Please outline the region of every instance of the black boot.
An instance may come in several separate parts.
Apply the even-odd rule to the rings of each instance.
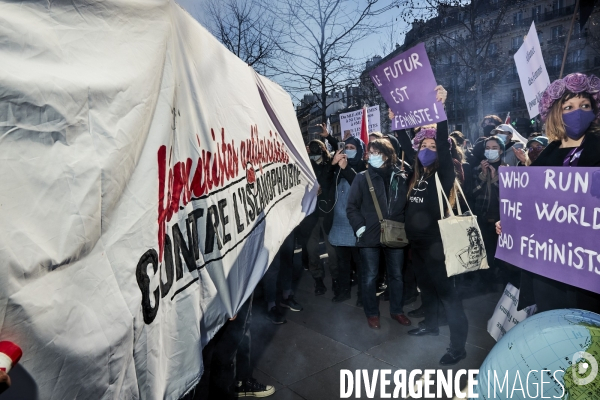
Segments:
[[[363,307],[362,295],[359,291],[357,294],[357,298],[356,305],[358,307]]]
[[[423,306],[420,307],[414,310],[408,312],[407,315],[410,317],[417,318],[421,318],[425,316],[425,311],[423,308]]]
[[[335,295],[333,299],[332,298],[332,302],[341,302],[351,298],[351,294],[350,290],[339,290],[339,293]]]
[[[464,348],[460,349],[456,349],[448,348],[446,353],[439,361],[440,365],[454,365],[467,356],[466,350]]]
[[[327,290],[322,278],[316,278],[315,281],[315,295],[323,295]]]
[[[338,296],[340,292],[340,289],[339,280],[335,279],[332,279],[332,290],[334,294],[334,296]]]

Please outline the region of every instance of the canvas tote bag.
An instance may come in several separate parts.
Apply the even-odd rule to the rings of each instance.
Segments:
[[[477,222],[477,218],[472,214],[460,185],[455,183],[455,198],[458,211],[458,215],[455,215],[445,194],[438,176],[437,171],[435,176],[440,210],[442,218],[438,222],[441,234],[444,249],[446,268],[448,277],[468,272],[489,268],[487,261],[486,253],[480,229]],[[468,213],[463,214],[461,208],[458,196],[459,191],[468,207]],[[447,207],[449,216],[445,217],[446,213],[443,211]]]

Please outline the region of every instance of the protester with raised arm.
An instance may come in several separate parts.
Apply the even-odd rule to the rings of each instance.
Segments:
[[[438,311],[440,302],[446,312],[450,330],[450,346],[439,362],[443,365],[453,365],[466,357],[465,347],[468,328],[468,324],[456,286],[454,277],[448,278],[446,270],[444,250],[438,222],[441,218],[435,174],[438,174],[445,193],[449,196],[455,185],[455,171],[450,149],[447,120],[437,124],[436,131],[430,128],[420,131],[413,140],[417,154],[412,174],[410,179],[406,212],[406,231],[411,244],[414,268],[421,291],[425,317],[424,325],[407,333],[414,336],[439,335]],[[436,87],[438,101],[445,102],[448,93],[442,86]],[[405,139],[400,143],[404,147]]]

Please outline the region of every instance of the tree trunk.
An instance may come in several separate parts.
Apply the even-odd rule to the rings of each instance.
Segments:
[[[326,68],[322,63],[321,68],[321,109],[322,107],[321,114],[322,118],[321,122],[326,124],[327,118],[327,102],[326,83],[325,78],[326,80]]]
[[[483,90],[482,86],[481,71],[478,65],[475,72],[476,74],[476,87],[477,93],[476,91],[477,105],[477,119],[476,124],[482,121],[484,116],[483,107]],[[477,138],[479,135],[479,130],[475,132]]]

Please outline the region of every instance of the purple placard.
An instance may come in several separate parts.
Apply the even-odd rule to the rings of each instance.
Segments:
[[[392,125],[394,130],[403,129],[444,121],[447,117],[442,103],[436,101],[436,94],[435,89],[437,85],[423,42],[373,69],[370,73],[371,79],[395,115]]]
[[[542,167],[499,167],[500,207],[502,231],[497,246],[496,257],[524,269],[549,278],[598,293],[600,293],[600,168]]]

